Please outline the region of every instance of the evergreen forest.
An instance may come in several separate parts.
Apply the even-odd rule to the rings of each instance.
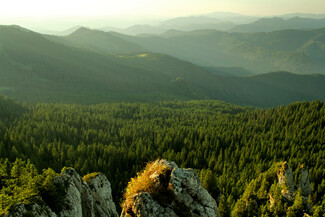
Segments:
[[[233,105],[219,101],[208,100],[152,102],[144,103],[112,103],[88,105],[66,104],[21,104],[4,97],[0,97],[0,213],[5,212],[14,203],[33,201],[38,194],[46,198],[46,194],[53,194],[52,178],[65,167],[73,167],[82,175],[94,172],[103,172],[112,184],[113,196],[118,208],[122,202],[121,198],[129,180],[145,167],[146,163],[158,159],[165,159],[176,162],[180,167],[195,168],[204,186],[218,203],[220,216],[302,216],[304,212],[314,216],[324,216],[325,209],[325,103],[321,101],[297,102],[285,106],[263,109]],[[278,192],[275,168],[281,161],[287,161],[293,171],[295,185],[300,178],[299,172],[301,163],[308,169],[312,192],[308,199],[308,206],[302,205],[300,192],[294,204],[280,203],[274,208],[270,208],[266,191]],[[253,211],[241,206],[246,197],[254,194],[259,198],[257,206]],[[267,186],[267,188],[258,192],[253,186]],[[283,201],[281,195],[274,200]]]

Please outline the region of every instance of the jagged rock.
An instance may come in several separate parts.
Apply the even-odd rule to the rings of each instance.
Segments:
[[[82,179],[79,175],[74,169],[70,168],[62,172],[61,175],[56,177],[54,181],[54,184],[63,188],[65,188],[65,196],[62,202],[62,208],[58,215],[59,217],[70,216],[95,216],[91,213],[94,213],[93,205],[94,201],[90,190],[86,183]]]
[[[124,206],[120,217],[133,216],[151,217],[160,216],[192,216],[215,217],[219,216],[218,213],[217,203],[207,191],[203,188],[196,172],[192,169],[184,169],[180,168],[173,162],[169,162],[165,160],[158,160],[153,164],[161,164],[168,168],[167,172],[168,176],[167,177],[156,172],[153,173],[150,177],[153,181],[155,185],[162,189],[166,189],[165,195],[155,195],[155,197],[146,192],[141,192],[133,196],[131,204],[129,207]]]
[[[42,202],[37,202],[29,205],[23,204],[19,204],[10,209],[6,217],[26,216],[49,217],[118,217],[115,205],[112,199],[111,188],[110,184],[106,177],[100,173],[90,181],[89,185],[83,181],[79,174],[74,169],[70,168],[65,170],[58,176],[54,178],[54,184],[58,189],[62,189],[62,199],[59,204],[55,204],[55,212],[50,209],[53,208],[53,204],[46,204],[40,200]],[[58,198],[52,198],[53,201]]]
[[[135,195],[133,199],[132,208],[132,213],[122,212],[122,216],[128,217],[129,216],[146,216],[150,216],[155,217],[153,216],[166,217],[178,217],[172,209],[168,207],[164,208],[152,198],[150,194],[146,192],[141,192],[143,193],[137,194]]]
[[[91,190],[92,195],[94,199],[94,214],[96,217],[99,216],[118,216],[115,205],[113,201],[110,182],[107,179],[103,174],[98,174],[94,179],[90,181],[89,186]]]
[[[10,208],[9,212],[4,216],[7,217],[11,217],[28,216],[47,217],[57,217],[57,216],[48,206],[39,204],[38,203],[30,204],[24,204],[20,203],[22,204],[18,204]]]
[[[287,188],[287,189],[289,192],[293,192],[294,190],[294,177],[292,171],[287,162],[283,162],[282,164],[282,168],[278,171],[277,175],[278,177],[279,183],[282,187]]]
[[[308,202],[308,197],[311,193],[311,187],[308,172],[308,170],[304,168],[304,165],[301,165],[301,178],[298,184],[295,189],[293,182],[293,175],[291,170],[287,162],[283,162],[281,168],[277,173],[279,181],[279,184],[284,188],[281,192],[284,199],[293,203],[295,199],[298,192],[297,189],[301,188],[301,191],[303,202],[309,210],[311,210],[311,206]],[[274,198],[273,200],[272,195],[270,195],[270,199],[271,207],[272,207],[274,203]]]
[[[217,216],[218,211],[216,202],[208,192],[202,187],[199,179],[196,172],[192,169],[182,169],[177,167],[172,170],[170,182],[175,197],[175,201],[179,204],[184,204],[186,208],[190,209],[191,217],[196,215],[201,216]]]
[[[308,197],[311,193],[311,186],[309,178],[308,170],[304,168],[304,165],[301,165],[301,178],[297,186],[297,187],[301,189],[301,192],[303,196]]]
[[[284,198],[290,201],[294,201],[294,200],[296,193],[294,193],[294,177],[292,171],[287,162],[283,162],[282,165],[282,166],[278,172],[277,173],[279,183],[283,188],[283,190],[281,192]]]

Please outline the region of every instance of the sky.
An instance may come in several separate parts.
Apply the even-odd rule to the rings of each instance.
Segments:
[[[43,26],[46,22],[50,27],[56,26],[58,28],[63,28],[64,24],[69,25],[91,19],[94,24],[101,25],[100,20],[110,18],[114,26],[118,19],[121,25],[126,25],[132,21],[138,22],[142,20],[156,18],[157,20],[167,18],[197,14],[210,13],[216,11],[221,11],[234,12],[249,15],[257,15],[261,16],[268,15],[276,15],[299,12],[306,13],[325,13],[325,0],[56,0],[52,1],[44,0],[0,0],[0,24],[19,24],[23,23],[30,26],[35,25]]]

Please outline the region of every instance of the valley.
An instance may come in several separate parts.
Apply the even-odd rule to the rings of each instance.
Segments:
[[[64,2],[59,0],[48,9],[45,3],[33,0],[27,4],[18,3],[25,10],[9,10],[13,2],[4,2],[0,12],[0,217],[133,217],[177,216],[240,217],[294,217],[325,217],[325,18],[324,3],[312,0],[313,4],[298,3],[286,8],[287,1],[260,2],[241,4],[230,1],[234,12],[209,11],[213,8],[226,7],[226,2],[206,2],[157,1],[158,8],[144,1],[135,3],[128,0],[113,2],[100,1]],[[43,14],[36,11],[45,6]],[[150,10],[145,13],[145,3]],[[307,10],[297,10],[299,5]]]

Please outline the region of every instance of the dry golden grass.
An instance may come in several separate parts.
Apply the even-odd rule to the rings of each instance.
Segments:
[[[88,184],[98,175],[100,174],[98,172],[94,172],[89,174],[88,174],[83,177],[83,181],[84,181]]]
[[[160,185],[155,185],[155,180],[151,178],[151,175],[155,173],[157,175],[161,174],[165,176],[168,170],[168,168],[163,164],[158,161],[154,162],[147,163],[147,164],[144,170],[138,173],[137,172],[137,177],[133,178],[131,178],[130,182],[129,182],[124,194],[124,201],[122,205],[122,207],[129,207],[131,204],[133,196],[141,192],[147,192],[152,195],[158,193],[162,190]]]

